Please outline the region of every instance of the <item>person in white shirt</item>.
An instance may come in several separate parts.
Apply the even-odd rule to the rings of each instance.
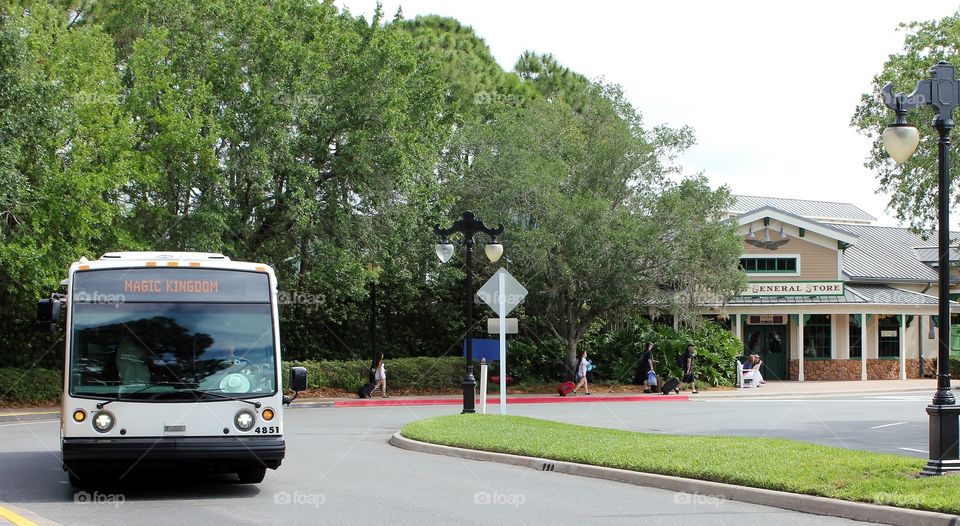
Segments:
[[[375,370],[375,386],[371,393],[380,387],[383,399],[388,397],[386,391],[387,386],[386,379],[386,375],[384,363],[384,354],[380,352]]]
[[[589,363],[587,359],[587,352],[583,351],[577,367],[577,376],[578,382],[577,384],[572,392],[573,395],[578,395],[577,390],[583,385],[586,395],[590,395],[588,382],[587,378],[587,374]]]

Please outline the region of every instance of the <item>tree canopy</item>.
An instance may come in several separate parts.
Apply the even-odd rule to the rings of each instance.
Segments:
[[[67,0],[41,3],[25,0],[0,4],[0,309],[0,353],[19,363],[58,360],[50,339],[29,334],[35,299],[55,289],[70,261],[118,250],[203,250],[273,265],[280,279],[283,340],[289,358],[355,358],[367,355],[368,285],[379,284],[382,345],[392,355],[439,355],[456,348],[465,331],[461,302],[465,268],[435,261],[432,227],[473,208],[484,220],[507,224],[506,263],[532,292],[525,305],[527,338],[562,340],[570,357],[582,336],[601,318],[647,312],[654,305],[695,323],[702,294],[731,295],[742,284],[737,262],[740,248],[732,226],[719,220],[729,198],[726,189],[712,190],[703,177],[683,177],[673,157],[694,142],[692,129],[647,125],[619,87],[575,73],[548,54],[524,53],[510,72],[500,67],[479,35],[454,19],[435,16],[386,20],[379,10],[368,21],[326,2],[298,0]],[[483,275],[494,267],[479,261],[473,272]]]
[[[871,93],[864,93],[850,124],[872,140],[872,147],[864,166],[878,173],[879,190],[891,195],[889,205],[899,219],[906,221],[916,230],[933,230],[937,220],[937,179],[938,175],[937,152],[938,136],[929,125],[934,115],[932,108],[924,104],[908,113],[907,120],[921,129],[921,140],[917,151],[911,159],[901,165],[896,165],[884,151],[880,138],[883,129],[894,121],[894,112],[884,105],[880,91],[887,83],[893,83],[895,92],[912,93],[917,81],[929,78],[929,68],[942,59],[956,66],[960,66],[960,11],[940,20],[905,23],[899,26],[906,33],[903,51],[889,56],[882,69],[873,79]],[[953,192],[952,204],[960,203],[960,194]],[[952,155],[956,155],[958,147],[954,143],[951,147]]]

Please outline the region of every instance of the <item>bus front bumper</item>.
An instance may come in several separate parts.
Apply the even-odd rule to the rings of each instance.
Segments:
[[[275,469],[279,467],[285,454],[285,442],[281,436],[239,437],[180,437],[130,438],[64,438],[62,442],[63,462],[65,466],[113,467],[160,466],[188,464],[211,467],[229,468],[237,466],[260,466]]]

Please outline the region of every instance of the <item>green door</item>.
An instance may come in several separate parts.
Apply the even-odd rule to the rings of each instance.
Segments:
[[[765,343],[764,353],[760,354],[763,361],[763,367],[761,371],[765,379],[774,380],[784,380],[788,379],[787,369],[789,348],[787,334],[787,326],[783,325],[774,325],[765,327]]]
[[[761,373],[766,380],[787,380],[788,349],[787,326],[783,325],[746,325],[746,354],[758,354],[763,362]]]

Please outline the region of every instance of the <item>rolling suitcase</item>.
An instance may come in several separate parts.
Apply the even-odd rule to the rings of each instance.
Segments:
[[[676,378],[671,378],[664,382],[661,390],[661,394],[666,395],[679,390],[680,380]]]
[[[561,396],[565,396],[574,390],[576,386],[573,382],[568,381],[561,384],[558,388],[558,394]]]
[[[363,399],[370,398],[371,394],[375,387],[375,383],[371,382],[359,388],[357,393],[359,398]]]

